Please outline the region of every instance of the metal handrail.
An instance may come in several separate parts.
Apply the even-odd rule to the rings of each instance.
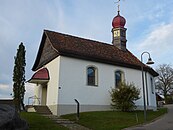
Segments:
[[[38,100],[39,105],[40,103],[40,98],[38,98],[35,94],[34,96],[28,97],[28,106],[29,104],[30,99],[35,99]],[[32,104],[33,106],[33,101]],[[34,100],[34,101],[35,101],[36,100]]]

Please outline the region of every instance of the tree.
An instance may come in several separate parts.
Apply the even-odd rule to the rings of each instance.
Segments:
[[[119,84],[117,88],[112,88],[112,90],[110,92],[112,103],[113,104],[111,104],[114,109],[117,109],[123,111],[130,111],[135,109],[136,107],[135,102],[133,102],[139,99],[140,99],[140,89],[136,88],[132,83],[130,84],[123,82]]]
[[[173,90],[173,67],[172,69],[171,65],[167,64],[162,64],[161,66],[160,64],[156,70],[159,75],[156,79],[155,82],[156,88],[164,97],[166,102],[167,100],[167,95],[169,95]]]
[[[24,102],[25,86],[25,67],[26,65],[25,60],[25,56],[26,50],[25,52],[25,47],[22,42],[19,46],[18,50],[17,48],[17,53],[15,57],[14,56],[15,62],[14,62],[13,79],[13,92],[15,104],[16,109],[20,112],[22,107],[24,110],[24,105],[23,100]]]

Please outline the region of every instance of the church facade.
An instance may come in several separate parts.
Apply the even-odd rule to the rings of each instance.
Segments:
[[[31,83],[35,83],[35,91],[34,95],[40,99],[40,101],[36,100],[34,105],[44,105],[48,106],[51,111],[54,115],[61,115],[76,112],[76,105],[75,98],[80,104],[80,111],[91,111],[110,110],[111,99],[109,91],[111,90],[111,88],[117,87],[118,83],[123,81],[127,82],[132,83],[141,90],[141,98],[135,103],[139,108],[143,108],[142,80],[141,67],[143,65],[145,80],[145,88],[146,102],[147,108],[152,109],[156,109],[156,101],[154,81],[154,77],[158,75],[152,68],[144,64],[131,53],[126,47],[126,28],[124,27],[126,22],[125,18],[122,17],[118,10],[118,15],[113,18],[112,25],[112,44],[109,44],[87,39],[69,35],[47,30],[44,30],[41,42],[36,59],[34,65],[32,69],[35,73],[29,81]]]

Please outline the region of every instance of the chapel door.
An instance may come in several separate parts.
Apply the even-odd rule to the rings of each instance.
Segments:
[[[43,85],[42,90],[42,96],[41,105],[46,105],[47,101],[47,85]]]

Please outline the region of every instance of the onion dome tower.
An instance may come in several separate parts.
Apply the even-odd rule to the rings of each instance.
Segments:
[[[112,31],[113,40],[112,41],[113,45],[114,45],[118,48],[124,51],[126,51],[126,41],[127,43],[126,36],[126,30],[128,29],[124,28],[124,27],[126,23],[126,22],[125,18],[120,15],[119,4],[118,7],[118,12],[117,16],[114,17],[112,23],[112,28],[113,26]]]

